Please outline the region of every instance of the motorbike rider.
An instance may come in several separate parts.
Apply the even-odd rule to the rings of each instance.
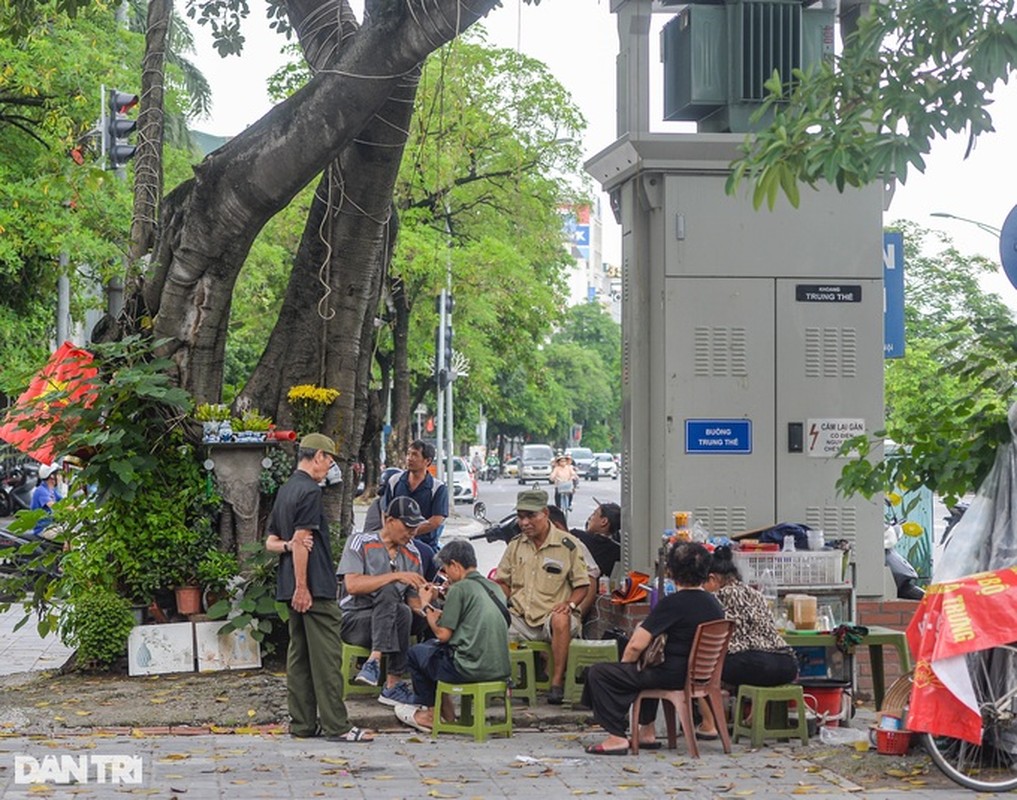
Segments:
[[[493,482],[498,475],[500,466],[498,456],[491,452],[486,459],[486,472],[487,480]]]
[[[64,496],[60,486],[60,470],[57,464],[41,466],[38,471],[39,481],[33,492],[30,511],[45,510],[45,514],[36,524],[33,530],[34,536],[42,536],[44,529],[52,523],[53,515],[53,508],[56,502],[62,500]]]

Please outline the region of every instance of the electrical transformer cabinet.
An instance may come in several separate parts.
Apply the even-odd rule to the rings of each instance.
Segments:
[[[781,197],[775,210],[755,209],[743,190],[737,197],[725,195],[725,180],[741,136],[697,133],[622,140],[587,164],[591,172],[615,193],[623,230],[623,372],[624,458],[623,512],[627,536],[625,559],[633,568],[651,566],[673,510],[689,510],[714,534],[729,535],[780,522],[802,522],[825,531],[827,541],[845,538],[852,546],[859,595],[883,594],[882,498],[841,497],[834,486],[846,461],[835,453],[844,439],[881,429],[883,421],[882,185],[838,192],[830,186],[802,192],[801,208],[794,209]]]

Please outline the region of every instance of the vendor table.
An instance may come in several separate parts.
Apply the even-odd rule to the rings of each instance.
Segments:
[[[902,674],[911,670],[912,666],[910,653],[904,632],[878,626],[867,626],[869,633],[861,637],[860,646],[867,646],[869,650],[870,662],[872,669],[874,700],[876,709],[880,710],[885,694],[885,683],[883,647],[888,646],[896,648]],[[813,632],[787,631],[782,634],[785,641],[792,647],[836,647],[836,638],[832,632]]]

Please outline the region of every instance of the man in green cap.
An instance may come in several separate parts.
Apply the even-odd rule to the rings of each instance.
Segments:
[[[298,468],[279,491],[268,523],[267,550],[280,554],[276,599],[290,604],[287,685],[291,735],[300,738],[322,736],[331,741],[352,742],[373,742],[372,733],[351,725],[343,699],[339,667],[341,656],[341,615],[337,601],[337,583],[319,482],[324,479],[337,453],[334,441],[323,433],[305,435],[298,446]]]
[[[562,704],[564,696],[564,678],[570,641],[581,633],[580,604],[586,594],[590,582],[581,549],[572,535],[554,528],[550,523],[547,507],[548,495],[544,490],[528,489],[518,493],[516,507],[517,519],[521,533],[509,543],[498,567],[495,579],[506,593],[511,616],[510,641],[550,641],[554,665],[547,699],[550,704]]]

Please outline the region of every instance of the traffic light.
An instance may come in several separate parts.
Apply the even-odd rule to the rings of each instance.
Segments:
[[[114,170],[122,167],[134,157],[137,148],[127,142],[127,137],[137,129],[137,120],[127,118],[126,113],[138,104],[138,96],[111,89],[108,98],[108,109],[103,132],[103,140],[104,150],[109,159],[109,168]]]

